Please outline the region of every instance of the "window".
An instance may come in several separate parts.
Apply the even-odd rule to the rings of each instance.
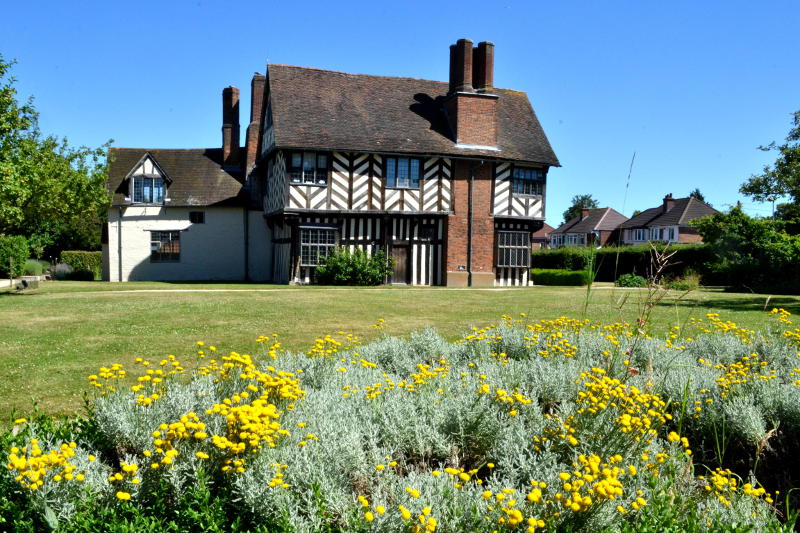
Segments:
[[[151,231],[151,262],[176,262],[180,260],[180,231]]]
[[[202,211],[189,211],[189,219],[191,223],[196,224],[205,224],[205,213]]]
[[[300,246],[301,266],[317,266],[321,263],[321,259],[327,256],[336,244],[336,230],[332,228],[300,228]]]
[[[583,234],[564,234],[566,245],[576,246],[581,245],[585,245],[586,241],[586,236]]]
[[[646,237],[646,230],[641,228],[633,230],[633,240],[636,241],[643,241],[647,240]]]
[[[544,173],[541,169],[526,167],[514,167],[512,177],[512,193],[516,194],[531,195],[542,195],[545,180]]]
[[[159,177],[134,176],[132,179],[132,203],[163,203],[165,190],[164,182],[163,178]]]
[[[530,247],[530,235],[528,232],[506,231],[500,231],[497,235],[497,267],[529,267],[531,250]]]
[[[327,154],[314,152],[292,152],[290,158],[289,174],[291,182],[297,184],[327,185],[328,172],[328,158]]]
[[[418,189],[420,182],[420,159],[401,157],[386,157],[386,186],[392,188],[407,188]]]
[[[650,231],[650,240],[653,241],[657,241],[661,239],[661,229],[659,228],[651,228]]]
[[[673,226],[668,229],[668,240],[673,242],[677,240],[676,237],[676,230]]]

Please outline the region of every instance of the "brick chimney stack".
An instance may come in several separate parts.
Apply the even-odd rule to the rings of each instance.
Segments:
[[[584,218],[588,217],[590,209],[585,207],[583,208],[581,208],[581,212],[580,216],[581,220],[586,219]]]
[[[492,42],[481,42],[477,47],[473,49],[473,88],[478,92],[487,92],[491,93],[493,89],[494,46]]]
[[[663,212],[665,213],[669,211],[674,207],[675,201],[671,193],[669,193],[664,197],[663,202]]]
[[[246,132],[245,151],[246,149],[244,170],[247,174],[252,170],[258,157],[258,152],[262,129],[263,106],[264,100],[265,76],[257,72],[253,77],[251,83],[251,99],[250,122]]]
[[[240,130],[239,117],[239,90],[234,87],[230,86],[223,89],[222,96],[223,117],[222,134],[223,165],[229,167],[240,166],[239,151]]]
[[[474,148],[496,149],[497,141],[497,95],[493,94],[494,45],[489,42],[481,42],[477,47],[473,48],[471,39],[461,39],[450,47],[450,76],[448,97],[444,104],[457,145]]]

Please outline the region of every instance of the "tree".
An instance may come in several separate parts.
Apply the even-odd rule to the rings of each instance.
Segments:
[[[586,208],[593,209],[599,206],[597,200],[593,199],[591,194],[586,194],[582,195],[577,195],[573,196],[571,206],[563,213],[564,223],[573,218],[580,216],[581,212],[581,209]]]
[[[800,111],[794,111],[793,116],[793,125],[786,138],[786,142],[779,145],[773,141],[768,145],[758,147],[764,151],[778,151],[778,157],[773,165],[766,165],[760,174],[753,174],[740,188],[740,192],[756,201],[761,202],[770,201],[773,206],[773,215],[775,210],[775,200],[788,195],[794,204],[800,204]]]
[[[6,62],[0,54],[0,234],[22,235],[27,237],[36,255],[41,255],[47,248],[58,247],[59,240],[72,239],[70,227],[79,227],[88,220],[96,223],[95,233],[99,234],[100,222],[108,202],[108,195],[105,188],[106,174],[105,154],[107,145],[96,149],[71,147],[66,139],[42,135],[38,126],[38,115],[30,98],[24,103],[18,102],[14,85],[16,79],[9,73],[14,62]],[[92,243],[76,243],[87,248]]]
[[[719,213],[694,221],[699,233],[711,251],[714,262],[708,265],[711,278],[706,281],[715,284],[728,285],[739,290],[752,290],[764,292],[778,291],[782,293],[800,293],[800,236],[790,235],[784,231],[784,223],[768,219],[751,217],[744,213],[741,206],[736,206],[727,213]]]
[[[706,201],[705,197],[698,187],[694,189],[689,193],[689,197],[692,197],[702,202],[706,203],[710,206],[711,204]]]

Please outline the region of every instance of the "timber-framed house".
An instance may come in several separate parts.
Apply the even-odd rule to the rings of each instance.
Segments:
[[[223,90],[223,149],[159,155],[157,150],[113,149],[109,184],[116,194],[110,217],[107,250],[109,279],[246,279],[284,283],[313,283],[315,269],[335,247],[359,248],[371,253],[383,249],[394,261],[394,273],[386,283],[416,285],[477,286],[529,284],[531,235],[544,224],[547,171],[559,163],[525,93],[493,87],[494,44],[463,39],[450,47],[450,82],[398,77],[362,75],[269,63],[266,75],[256,74],[252,80],[251,114],[244,147],[239,147],[239,91],[231,86]],[[176,196],[183,196],[193,206],[209,211],[238,205],[242,214],[240,223],[227,219],[225,232],[201,228],[214,238],[238,242],[236,266],[203,278],[201,266],[188,266],[189,278],[177,276],[181,268],[159,269],[142,263],[161,263],[157,251],[175,244],[152,241],[150,253],[132,268],[124,268],[123,211],[142,206],[134,201],[138,168],[145,166],[164,178],[158,217],[177,210]],[[191,188],[213,195],[216,203],[208,203],[200,193],[192,197]],[[196,224],[179,225],[188,235]],[[202,169],[206,177],[193,175],[191,168]],[[208,188],[209,178],[222,188]]]

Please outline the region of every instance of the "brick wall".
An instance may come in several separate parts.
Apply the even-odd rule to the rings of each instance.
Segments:
[[[680,227],[679,230],[678,243],[702,243],[702,236],[698,233],[696,228],[690,227]]]
[[[494,264],[494,223],[491,215],[492,163],[486,162],[475,168],[475,178],[473,184],[473,210],[472,243],[473,250],[472,265],[472,273],[492,273]],[[472,161],[454,160],[453,179],[453,214],[448,216],[447,235],[447,259],[446,268],[448,272],[468,272],[459,270],[459,265],[467,268],[468,262],[469,183],[470,168],[479,163]]]
[[[493,95],[470,93],[459,93],[454,95],[446,102],[446,106],[456,138],[457,143],[470,145],[497,146],[497,97]]]

